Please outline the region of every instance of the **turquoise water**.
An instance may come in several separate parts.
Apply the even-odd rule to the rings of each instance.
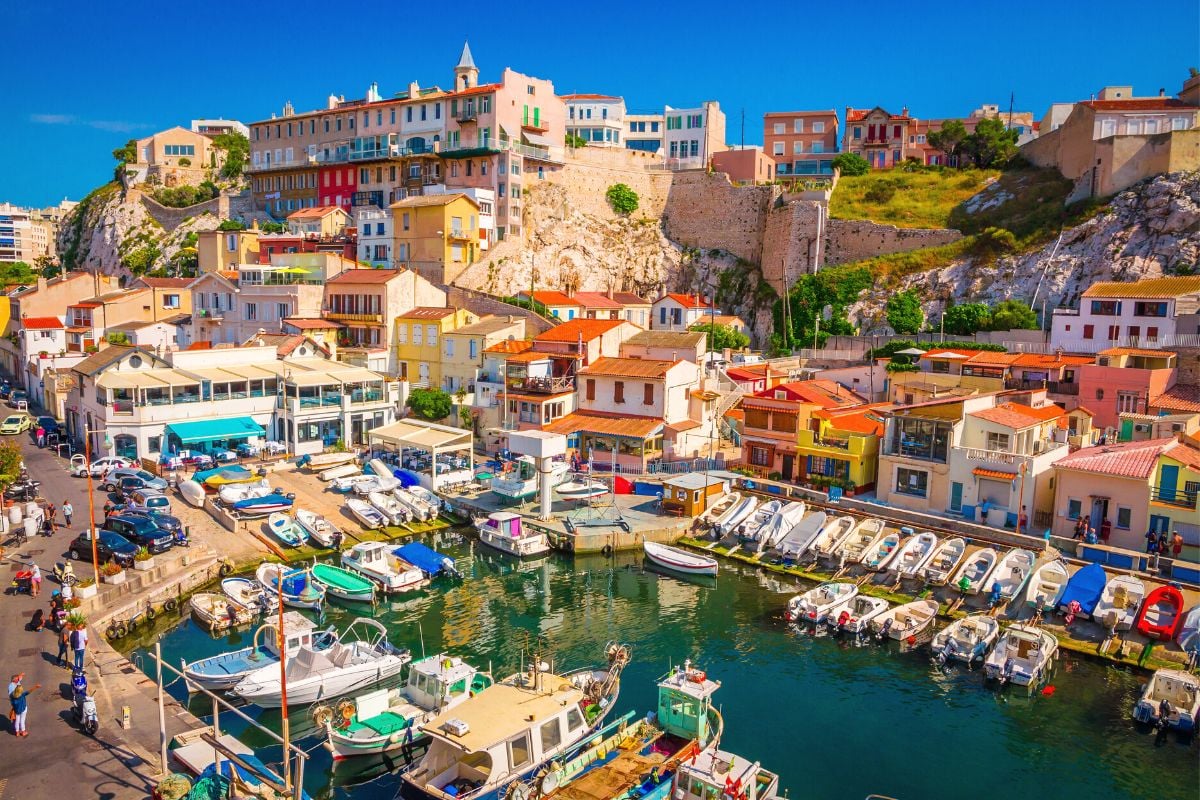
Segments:
[[[470,575],[464,582],[435,584],[429,592],[381,605],[374,614],[391,629],[394,642],[431,653],[444,649],[504,676],[518,667],[522,644],[544,635],[558,669],[600,662],[603,645],[613,639],[632,645],[633,661],[624,674],[619,710],[649,711],[655,700],[654,680],[672,663],[690,657],[723,685],[715,698],[727,717],[723,747],[778,772],[791,798],[862,798],[873,791],[905,800],[996,796],[1074,798],[1196,798],[1200,772],[1194,746],[1136,728],[1129,718],[1142,678],[1126,671],[1067,656],[1056,667],[1053,696],[987,688],[979,671],[932,666],[927,649],[906,653],[876,642],[863,647],[835,637],[809,635],[781,621],[781,610],[800,584],[727,564],[714,584],[699,585],[644,569],[640,555],[570,559],[557,557],[521,566],[472,542],[446,548]],[[304,708],[293,708],[289,722],[300,747],[312,750],[304,786],[313,797],[393,798],[400,782],[384,762],[343,762],[334,767]],[[251,631],[216,640],[186,620],[161,636],[164,658],[173,664],[250,644]],[[279,759],[280,748],[252,729],[243,738],[268,764]],[[352,610],[331,605],[325,619],[342,627],[371,607]],[[278,730],[279,713],[248,708],[251,713]],[[223,729],[237,734],[243,728],[228,714],[222,717]],[[209,703],[193,700],[193,712],[204,714]]]

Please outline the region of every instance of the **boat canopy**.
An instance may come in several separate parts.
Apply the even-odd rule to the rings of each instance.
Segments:
[[[398,556],[427,574],[432,575],[438,574],[444,570],[444,563],[448,558],[453,565],[453,560],[446,556],[421,543],[413,542],[396,548],[392,551]]]
[[[1092,614],[1102,594],[1107,582],[1107,573],[1101,565],[1092,563],[1080,569],[1070,578],[1060,601],[1060,606],[1067,606],[1073,601],[1077,601],[1085,614]]]

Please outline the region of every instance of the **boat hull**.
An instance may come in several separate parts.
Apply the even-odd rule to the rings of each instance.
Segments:
[[[288,707],[311,704],[326,699],[340,697],[375,685],[400,674],[407,660],[396,655],[385,660],[344,670],[336,676],[331,676],[298,681],[289,681],[287,687]],[[241,683],[233,690],[237,696],[262,708],[278,708],[282,705],[278,681],[264,684],[260,687],[246,687]]]
[[[247,675],[263,667],[278,662],[278,657],[264,647],[250,647],[193,662],[184,666],[183,673],[190,690],[193,686],[213,691],[222,691],[231,689]]]
[[[656,548],[652,549],[647,547],[645,551],[646,557],[655,564],[663,568],[688,575],[713,576],[718,575],[718,565],[715,559],[680,559],[673,548]]]
[[[313,569],[312,575],[314,581],[324,588],[327,596],[351,602],[362,602],[369,603],[373,602],[375,594],[375,585],[363,579],[369,585],[360,587],[344,586],[331,577],[323,576],[318,566]]]
[[[335,760],[344,760],[361,756],[375,755],[422,746],[431,739],[428,735],[420,732],[419,728],[414,726],[405,729],[403,734],[397,733],[372,737],[368,739],[354,738],[336,735],[327,739],[326,746]]]
[[[548,539],[544,535],[536,537],[523,537],[514,540],[512,536],[506,536],[498,531],[484,527],[477,527],[481,543],[505,554],[519,558],[534,558],[548,554],[551,550]]]

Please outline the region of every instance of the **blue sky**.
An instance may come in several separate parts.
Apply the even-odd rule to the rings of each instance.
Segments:
[[[1111,0],[935,3],[890,15],[884,6],[788,2],[732,4],[703,0],[682,4],[611,0],[607,3],[427,4],[250,3],[213,0],[202,4],[122,3],[119,11],[106,4],[49,1],[10,4],[5,13],[8,99],[0,146],[10,157],[0,181],[0,200],[39,205],[81,196],[112,175],[111,151],[127,140],[198,118],[220,116],[250,121],[267,117],[290,99],[299,111],[320,107],[330,92],[360,98],[372,80],[386,97],[411,81],[448,86],[464,39],[468,37],[483,80],[494,80],[505,66],[554,81],[558,92],[599,92],[623,95],[631,111],[717,99],[728,116],[727,139],[739,144],[744,109],[746,143],[761,143],[764,111],[883,105],[926,117],[965,115],[982,102],[1005,104],[1014,91],[1017,107],[1042,116],[1050,102],[1083,99],[1106,84],[1132,84],[1138,94],[1177,93],[1191,66],[1200,66],[1200,5],[1193,0],[1164,0],[1132,11],[1128,3]]]

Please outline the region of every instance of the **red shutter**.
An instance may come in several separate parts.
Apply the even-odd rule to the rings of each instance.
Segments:
[[[585,395],[587,400],[595,400],[595,380],[589,377],[586,381],[586,391]]]
[[[868,127],[868,133],[867,140],[875,140],[876,125],[870,124]]]
[[[901,138],[901,125],[894,125],[893,132],[894,138],[899,139]]]
[[[1153,326],[1147,327],[1147,338],[1151,340],[1156,340],[1158,337],[1158,328]]]
[[[614,403],[624,403],[624,385],[623,381],[614,381]]]
[[[654,404],[654,385],[651,383],[644,383],[644,405],[650,406]]]

